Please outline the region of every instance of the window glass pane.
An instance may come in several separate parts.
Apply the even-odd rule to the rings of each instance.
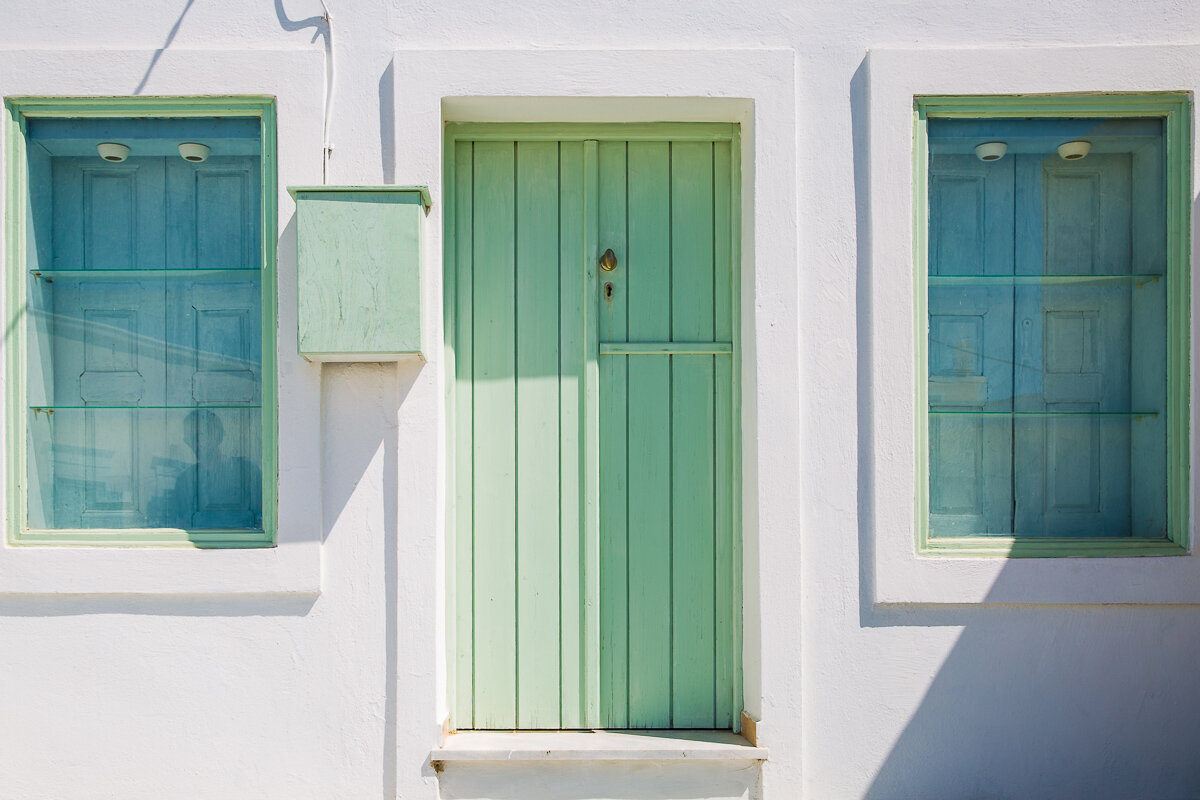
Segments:
[[[930,458],[930,536],[1105,537],[1166,537],[1166,246],[1163,132],[1159,119],[929,119],[928,378]]]
[[[262,529],[262,330],[259,133],[258,120],[31,120],[29,125],[31,233],[27,283],[28,526],[34,529]],[[96,150],[105,140],[127,144],[130,154],[120,162],[105,161]],[[201,142],[210,149],[203,161],[184,160],[178,149],[182,142]]]

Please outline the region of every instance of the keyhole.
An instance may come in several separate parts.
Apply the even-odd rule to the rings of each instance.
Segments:
[[[613,284],[610,282],[606,282],[604,286],[604,294],[606,301],[611,302],[613,294]]]

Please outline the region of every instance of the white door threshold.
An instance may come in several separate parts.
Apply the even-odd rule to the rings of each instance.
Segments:
[[[755,746],[741,736],[730,731],[694,730],[583,730],[579,731],[462,731],[447,736],[444,745],[430,753],[430,760],[436,769],[446,762],[527,761],[573,761],[738,760],[762,761],[767,759],[767,749]]]

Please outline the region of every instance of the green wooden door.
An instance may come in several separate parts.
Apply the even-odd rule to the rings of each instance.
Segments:
[[[455,725],[459,728],[730,728],[736,723],[737,657],[740,596],[736,579],[736,496],[732,130],[720,137],[529,140],[463,136],[453,142],[452,257],[454,300],[448,316],[455,355],[456,603]],[[600,255],[611,248],[617,263],[611,271],[599,268]]]

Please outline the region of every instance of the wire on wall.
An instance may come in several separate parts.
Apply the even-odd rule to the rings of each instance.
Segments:
[[[323,11],[323,18],[326,23],[326,79],[324,112],[322,132],[322,184],[328,184],[328,162],[333,150],[333,146],[329,137],[329,126],[333,107],[335,86],[335,53],[332,35],[332,21],[328,6],[324,0],[320,0]]]

